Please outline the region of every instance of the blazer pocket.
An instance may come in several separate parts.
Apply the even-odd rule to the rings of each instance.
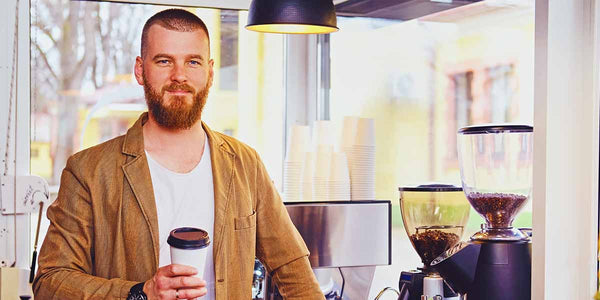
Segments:
[[[256,211],[253,211],[252,215],[242,217],[238,217],[234,218],[234,224],[235,230],[243,230],[241,229],[251,228],[256,226]]]

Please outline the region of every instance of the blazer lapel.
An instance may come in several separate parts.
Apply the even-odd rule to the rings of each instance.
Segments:
[[[234,174],[234,170],[235,154],[229,148],[225,142],[218,135],[214,133],[203,123],[204,129],[207,135],[210,149],[213,178],[214,196],[214,204],[215,208],[214,215],[214,227],[213,250],[213,254],[215,265],[215,272],[223,272],[224,263],[223,259],[225,254],[221,249],[223,245],[225,237],[225,227],[227,222],[226,218]],[[224,276],[220,274],[214,274],[217,276]]]
[[[122,167],[123,171],[128,182],[142,211],[152,239],[155,262],[155,267],[159,265],[158,221],[155,201],[150,172],[144,150],[144,146],[142,126],[147,119],[147,113],[144,113],[132,127],[127,132],[123,146],[122,152],[129,156],[126,162]]]

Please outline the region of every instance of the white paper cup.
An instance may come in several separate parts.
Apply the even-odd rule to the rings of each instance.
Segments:
[[[316,156],[314,160],[315,161],[313,175],[314,178],[328,180],[330,176],[331,166],[331,162],[333,151],[333,145],[319,145],[317,149]]]
[[[330,175],[329,179],[332,181],[350,181],[350,176],[348,162],[345,153],[341,152],[336,152],[332,154]]]
[[[173,264],[187,265],[197,268],[198,274],[194,276],[201,278],[204,278],[204,269],[210,243],[210,239],[208,233],[202,229],[189,227],[181,227],[171,231],[167,241],[170,246],[171,262]]]
[[[301,196],[302,200],[313,200],[312,186],[313,182],[314,164],[314,155],[311,151],[306,153],[306,158],[302,172],[302,179],[301,183],[302,187],[302,192]]]
[[[334,135],[332,122],[327,120],[322,120],[318,121],[315,121],[313,129],[313,137],[312,135],[313,143],[313,150],[317,150],[319,145],[331,145],[333,148],[334,142],[333,136]]]
[[[310,141],[309,128],[308,126],[297,125],[293,125],[289,132],[289,137],[286,152],[286,158],[285,158],[287,162],[297,162],[302,163],[304,160],[305,152],[309,151],[308,150]]]
[[[341,137],[341,141],[340,145],[341,149],[345,149],[350,148],[354,145],[356,138],[357,129],[357,125],[359,117],[353,116],[345,116],[343,120],[343,125]]]
[[[357,123],[357,131],[356,136],[355,145],[371,146],[375,146],[375,126],[374,119],[370,118],[360,118]]]

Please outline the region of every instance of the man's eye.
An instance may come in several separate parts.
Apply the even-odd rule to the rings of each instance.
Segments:
[[[163,60],[158,60],[157,63],[160,64],[168,64],[169,62],[169,61],[165,59]]]
[[[201,64],[201,62],[199,61],[193,60],[192,59],[189,63],[194,66],[200,66]]]

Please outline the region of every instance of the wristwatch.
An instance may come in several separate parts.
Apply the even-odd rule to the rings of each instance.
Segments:
[[[127,300],[146,300],[148,299],[146,294],[145,294],[143,290],[144,285],[144,281],[133,286],[130,290],[128,295]]]

